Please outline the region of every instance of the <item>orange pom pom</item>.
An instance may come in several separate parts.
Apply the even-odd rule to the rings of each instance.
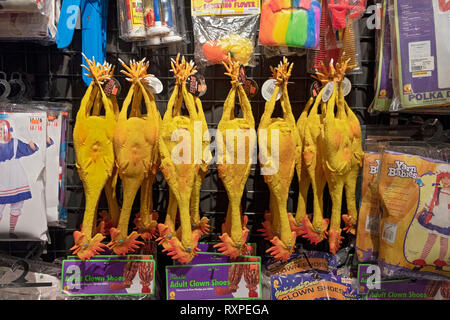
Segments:
[[[205,43],[204,42],[202,49],[204,55],[211,64],[218,64],[222,62],[222,61],[226,61],[227,57],[225,53],[223,51],[222,47],[219,45],[214,41],[209,41]]]

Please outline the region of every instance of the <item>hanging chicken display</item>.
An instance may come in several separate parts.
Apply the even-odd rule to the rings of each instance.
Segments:
[[[132,83],[119,115],[113,141],[116,162],[123,187],[123,201],[118,226],[110,229],[111,241],[107,246],[117,254],[123,255],[137,248],[142,242],[136,240],[139,236],[138,232],[134,231],[128,234],[128,228],[132,206],[137,192],[146,180],[154,180],[148,176],[156,174],[154,167],[157,162],[155,157],[159,134],[160,118],[153,95],[144,85],[144,81],[148,76],[147,71],[149,64],[145,59],[138,62],[132,61],[129,66],[120,61],[126,70],[122,70],[128,81]],[[149,225],[141,225],[152,234],[156,233],[156,221],[152,221],[146,202],[141,201],[141,218]],[[142,116],[140,108],[143,97],[147,113]],[[131,116],[128,118],[128,110],[131,103]],[[148,188],[144,188],[144,192],[148,192]]]
[[[346,231],[354,234],[357,220],[356,195],[356,183],[364,154],[362,148],[361,127],[358,119],[346,102],[343,91],[343,82],[348,66],[348,61],[343,58],[334,66],[332,61],[327,69],[323,64],[321,70],[317,72],[316,77],[324,86],[315,99],[313,106],[311,100],[298,122],[300,135],[303,139],[303,153],[301,169],[307,167],[308,176],[301,170],[299,199],[306,199],[303,188],[310,180],[314,194],[314,213],[312,223],[306,214],[306,205],[301,204],[301,209],[297,213],[295,224],[298,229],[297,235],[301,235],[312,243],[316,244],[328,237],[329,247],[330,252],[334,254],[339,250],[342,238],[341,233],[341,220],[344,221]],[[331,221],[323,218],[323,191],[327,183],[332,201]],[[345,190],[348,214],[341,215],[342,198]],[[319,103],[321,107],[321,113],[317,114]]]
[[[89,71],[88,76],[93,79],[84,95],[77,115],[73,132],[73,137],[77,170],[83,185],[86,199],[81,231],[74,231],[74,246],[70,249],[82,260],[88,259],[104,250],[105,246],[102,242],[105,236],[96,230],[95,221],[99,198],[107,182],[113,175],[114,162],[113,137],[116,124],[116,120],[111,99],[103,92],[102,82],[110,77],[111,66],[106,63],[102,65],[89,60],[85,57],[88,67],[82,66]],[[100,104],[100,98],[105,111],[105,116],[99,116]],[[95,115],[91,115],[92,105],[96,105]],[[99,99],[96,104],[95,100],[99,92]]]
[[[262,170],[268,169],[268,173],[264,174],[264,179],[269,188],[270,194],[270,211],[266,213],[262,231],[265,238],[271,242],[273,246],[267,250],[277,259],[285,261],[291,256],[295,247],[296,231],[291,229],[293,217],[287,211],[287,203],[289,191],[295,168],[301,154],[301,140],[291,108],[287,87],[293,66],[284,57],[282,62],[275,68],[271,68],[273,74],[272,78],[276,80],[275,88],[271,98],[266,104],[258,129],[259,159]],[[271,118],[279,90],[282,92],[280,100],[284,118]],[[277,154],[271,152],[275,150]]]
[[[227,72],[225,74],[231,77],[231,89],[225,101],[222,116],[218,126],[217,144],[221,144],[222,155],[221,160],[217,162],[218,174],[226,189],[229,201],[227,214],[225,222],[222,226],[222,234],[220,238],[222,242],[214,246],[221,252],[228,255],[232,258],[236,258],[245,250],[247,237],[249,231],[246,227],[248,218],[242,214],[241,205],[241,201],[245,186],[249,175],[252,162],[252,155],[256,142],[256,138],[254,134],[255,124],[249,100],[239,79],[240,66],[239,62],[234,62],[229,54],[228,62],[223,62]],[[235,106],[236,92],[238,97],[243,114],[243,118],[235,118]]]
[[[161,161],[161,170],[169,186],[169,203],[164,224],[159,224],[158,228],[160,237],[157,239],[169,256],[181,263],[189,263],[198,251],[197,244],[200,236],[209,231],[209,219],[205,217],[199,219],[199,210],[191,216],[190,208],[194,198],[200,197],[201,182],[206,172],[210,157],[202,157],[203,152],[195,147],[194,136],[203,137],[203,131],[207,130],[206,123],[200,99],[189,92],[186,86],[186,80],[197,72],[193,63],[188,62],[178,54],[176,59],[171,62],[172,67],[176,80],[175,88],[170,98],[166,112],[162,120],[161,133],[159,140],[159,146]],[[180,113],[183,101],[189,115],[185,116]],[[180,227],[176,227],[176,219],[179,211]],[[175,135],[178,140],[174,139]]]

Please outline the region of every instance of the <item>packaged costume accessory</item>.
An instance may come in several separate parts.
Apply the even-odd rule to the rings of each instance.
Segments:
[[[394,98],[390,110],[394,111],[411,109],[433,111],[441,113],[448,112],[448,105],[450,105],[450,69],[447,59],[450,53],[449,35],[450,25],[450,10],[438,0],[419,3],[409,0],[391,0],[389,7],[391,27],[393,63],[393,78]]]
[[[256,43],[257,29],[257,25],[260,12],[260,5],[259,1],[246,1],[240,0],[234,3],[222,3],[221,1],[215,0],[211,3],[201,0],[192,0],[191,5],[191,10],[195,42],[195,60],[199,66],[218,64],[228,59],[228,52],[233,60],[245,66],[249,65],[254,66],[253,54]]]
[[[0,168],[1,172],[0,189],[0,240],[6,241],[24,240],[47,241],[47,226],[45,192],[43,171],[45,167],[47,120],[46,113],[41,110],[16,105],[2,106],[0,112]]]
[[[261,9],[261,15],[259,35],[259,41],[262,45],[269,46],[286,46],[295,47],[316,48],[319,43],[319,37],[321,10],[321,4],[317,0],[309,1],[302,0],[300,1],[264,0]]]
[[[422,143],[391,142],[383,151],[379,176],[379,195],[383,212],[380,225],[380,234],[379,263],[383,275],[390,277],[438,278],[449,277],[450,270],[448,266],[449,252],[448,240],[450,229],[449,219],[450,189],[450,166],[447,159],[443,159],[442,155],[448,153],[449,146],[441,144],[438,148]]]

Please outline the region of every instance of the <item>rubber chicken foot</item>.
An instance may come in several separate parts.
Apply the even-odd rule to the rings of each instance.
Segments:
[[[152,214],[148,217],[151,219],[145,219],[138,213],[134,219],[135,229],[142,239],[146,240],[150,240],[156,237],[157,235],[157,228],[158,224],[157,222],[158,216],[159,216],[157,212],[152,212]]]
[[[162,252],[167,252],[167,255],[172,257],[173,260],[178,260],[180,263],[185,264],[189,263],[194,257],[200,249],[197,248],[198,239],[200,238],[201,234],[200,229],[193,231],[192,236],[193,248],[184,248],[176,233],[166,224],[158,224],[158,228],[159,236],[156,240],[160,246],[161,245],[164,248]],[[181,232],[177,233],[181,236]]]
[[[281,262],[285,262],[287,261],[294,251],[295,247],[295,245],[286,245],[276,236],[269,242],[271,242],[273,246],[266,250],[267,253],[271,254],[274,258],[283,261]],[[292,232],[292,236],[295,240],[295,232]]]
[[[315,244],[316,245],[322,241],[327,238],[326,233],[327,227],[328,229],[329,219],[323,219],[322,228],[317,228],[317,230],[311,222],[310,217],[306,217],[301,220],[301,221],[298,226],[299,230],[297,234],[308,240],[311,244]],[[291,228],[292,230],[292,225]]]
[[[129,236],[123,236],[120,230],[115,228],[111,228],[110,232],[111,236],[111,242],[106,246],[112,250],[118,255],[124,255],[130,252],[134,252],[140,245],[144,245],[144,243],[136,240],[140,235],[134,230]]]
[[[209,224],[209,219],[206,217],[202,217],[199,222],[195,223],[192,224],[192,227],[193,231],[197,231],[196,230],[200,231],[200,234],[203,235],[209,233],[210,229],[211,231],[211,227]]]
[[[246,242],[249,231],[245,226],[242,231],[242,235],[240,240],[236,243],[227,233],[223,233],[220,237],[221,242],[213,246],[220,252],[227,255],[232,259],[236,258],[244,252],[247,251],[247,246]]]
[[[196,243],[193,249],[191,248],[185,248],[177,237],[172,237],[166,241],[168,245],[162,252],[167,252],[168,257],[170,255],[173,260],[177,260],[182,264],[187,264],[192,261],[192,259],[196,256],[198,251],[201,251],[196,247]]]
[[[105,236],[109,235],[110,233],[110,229],[117,226],[113,223],[111,216],[108,211],[102,210],[104,211],[99,212],[100,217],[98,220],[97,231]]]
[[[335,255],[339,249],[341,244],[342,244],[342,239],[344,239],[345,238],[341,236],[341,229],[339,228],[330,228],[329,232],[328,230],[329,249],[332,254]]]
[[[105,236],[100,233],[96,234],[93,238],[87,239],[86,235],[81,231],[76,231],[73,233],[75,245],[69,249],[73,250],[73,254],[75,254],[83,261],[87,259],[88,260],[95,255],[100,254],[98,253],[104,252],[105,244],[101,243],[105,237]]]
[[[345,225],[344,230],[348,233],[350,233],[354,235],[356,234],[356,228],[357,222],[355,218],[349,214],[346,214],[342,215],[342,220],[344,221]]]
[[[266,210],[264,216],[265,221],[263,222],[262,223],[262,229],[258,229],[257,231],[261,232],[261,233],[264,238],[264,239],[269,241],[275,237],[275,231],[273,230],[271,220],[272,220],[272,216],[270,211]]]

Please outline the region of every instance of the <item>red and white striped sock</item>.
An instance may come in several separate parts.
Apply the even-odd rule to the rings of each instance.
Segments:
[[[423,260],[428,256],[436,240],[437,236],[438,235],[433,234],[429,234],[420,258]]]
[[[9,233],[14,233],[15,229],[19,216],[11,215],[10,216],[10,226]]]
[[[448,247],[448,238],[440,236],[440,248],[439,259],[443,261],[445,261],[445,257],[447,253]]]

